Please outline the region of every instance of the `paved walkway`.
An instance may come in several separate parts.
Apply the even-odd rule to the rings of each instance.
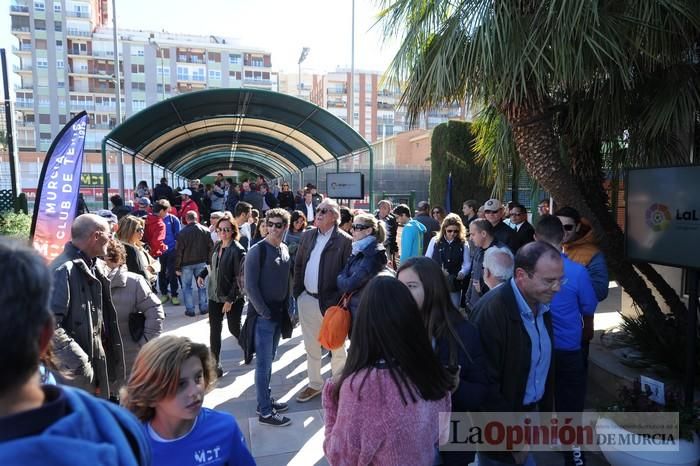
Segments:
[[[320,396],[306,403],[298,403],[295,399],[296,394],[307,385],[306,360],[300,328],[296,327],[291,339],[281,340],[276,359],[273,364],[271,385],[273,397],[289,404],[289,411],[284,414],[293,420],[289,427],[262,426],[258,423],[256,413],[256,396],[254,386],[254,362],[250,365],[243,365],[243,353],[236,341],[225,328],[223,335],[221,359],[225,375],[219,380],[215,389],[207,395],[204,402],[204,406],[229,412],[235,416],[244,434],[258,465],[263,466],[319,466],[328,465],[322,450],[323,434],[323,414]],[[184,315],[184,307],[168,304],[164,307],[167,314],[165,322],[165,333],[186,336],[195,341],[209,345],[209,328],[207,316],[188,317]],[[595,329],[609,328],[617,323],[620,298],[619,288],[612,288],[610,292],[610,297],[599,306]],[[563,465],[562,456],[554,454],[536,454],[538,466],[548,465],[555,466]],[[589,454],[587,464],[594,466],[600,466],[608,464],[600,454]],[[325,377],[330,376],[330,360],[327,356],[322,370]]]

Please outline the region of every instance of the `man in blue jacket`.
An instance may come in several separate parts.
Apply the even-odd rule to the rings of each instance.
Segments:
[[[0,267],[13,270],[0,289],[0,369],[3,376],[0,380],[0,465],[85,465],[108,464],[136,466],[151,464],[150,449],[138,421],[131,414],[114,404],[94,397],[81,390],[53,385],[41,385],[39,373],[40,360],[45,357],[55,326],[49,302],[51,275],[42,258],[31,250],[2,241],[0,245]]]
[[[411,212],[408,206],[404,204],[400,204],[394,209],[393,213],[398,223],[403,226],[401,235],[400,254],[400,261],[401,263],[411,257],[424,255],[424,237],[427,232],[427,228],[421,223],[411,217]]]
[[[579,413],[583,411],[586,393],[586,373],[582,348],[582,320],[593,317],[598,301],[589,274],[585,267],[572,261],[562,254],[564,269],[564,278],[560,291],[553,297],[550,307],[554,337],[553,341],[554,347],[553,356],[554,364],[555,408],[558,413]],[[555,249],[561,251],[564,234],[562,223],[555,215],[543,215],[535,227],[535,239],[551,244]],[[576,451],[576,459],[573,452],[565,452],[566,464],[586,464],[582,451]]]

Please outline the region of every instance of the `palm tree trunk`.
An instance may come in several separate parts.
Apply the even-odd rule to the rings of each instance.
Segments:
[[[589,204],[577,181],[561,160],[559,142],[553,128],[553,116],[542,103],[530,103],[517,106],[513,104],[503,107],[506,117],[512,126],[514,139],[519,155],[530,175],[549,191],[560,205],[568,205],[575,208],[590,221],[596,233],[608,261],[609,267],[614,271],[620,284],[652,322],[659,322],[664,316],[651,291],[629,261],[624,256],[624,238],[622,232],[613,221],[607,209],[607,205],[600,196],[595,196],[598,200]]]

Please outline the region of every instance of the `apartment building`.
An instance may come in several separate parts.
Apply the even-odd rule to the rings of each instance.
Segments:
[[[117,124],[116,105],[116,89],[114,49],[108,0],[10,0],[11,30],[18,42],[12,49],[21,63],[13,69],[22,81],[16,88],[16,108],[20,115],[17,124],[17,144],[22,151],[47,151],[53,138],[68,119],[83,109],[90,115],[90,128],[86,141],[86,150],[99,150],[103,137]],[[271,53],[262,50],[238,47],[229,37],[200,36],[152,31],[118,30],[118,42],[122,120],[159,101],[178,94],[207,88],[242,87],[277,90],[277,73],[272,71]]]

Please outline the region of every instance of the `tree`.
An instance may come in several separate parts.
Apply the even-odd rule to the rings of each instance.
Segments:
[[[657,159],[659,154],[669,158],[681,158],[682,145],[675,144],[700,107],[695,46],[700,35],[700,2],[693,0],[611,0],[571,2],[560,0],[386,0],[381,15],[386,33],[400,35],[402,42],[391,68],[393,79],[406,87],[402,99],[412,117],[440,103],[467,99],[495,107],[507,122],[519,157],[529,174],[562,205],[572,205],[590,220],[617,279],[653,324],[664,319],[658,304],[636,268],[623,256],[623,236],[609,210],[601,182],[604,158],[618,153],[618,163],[637,164]],[[684,313],[677,295],[650,266],[638,267],[654,283],[678,316]],[[625,151],[604,151],[604,147],[625,147]],[[664,147],[663,152],[648,149]]]

